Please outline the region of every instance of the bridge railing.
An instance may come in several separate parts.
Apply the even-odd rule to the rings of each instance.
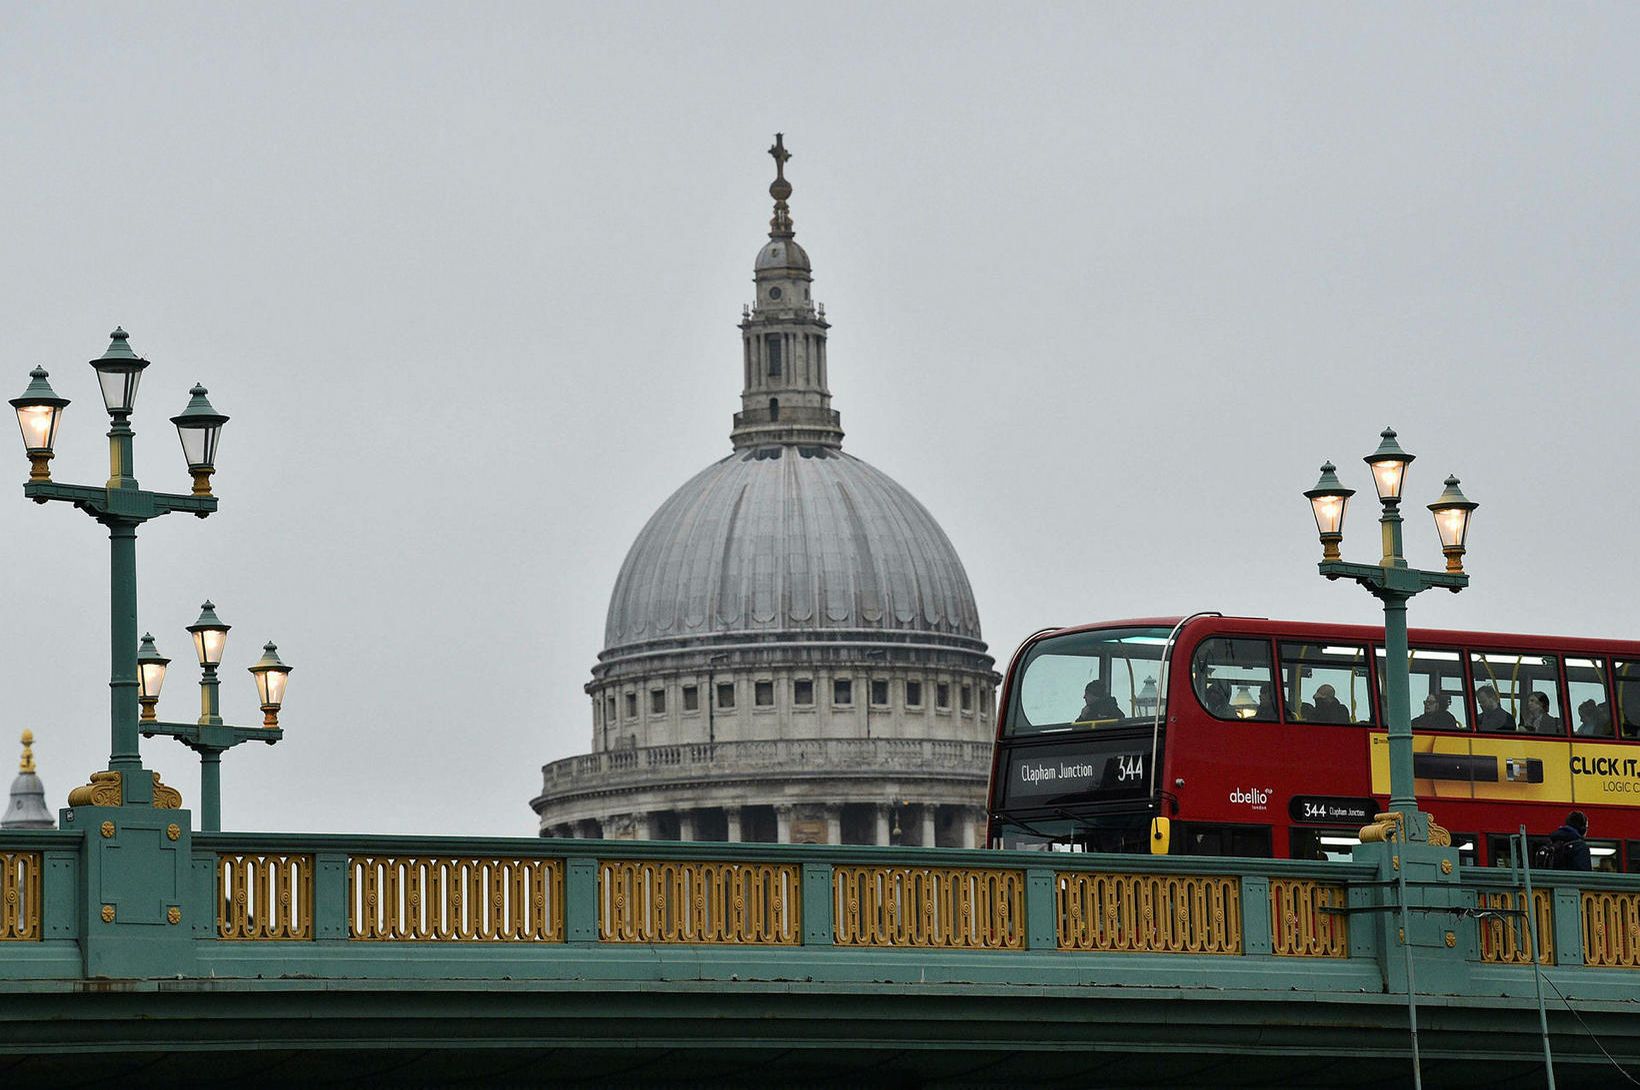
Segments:
[[[1475,958],[1484,963],[1530,965],[1535,958],[1540,965],[1581,966],[1600,968],[1640,968],[1640,885],[1634,875],[1557,871],[1533,872],[1530,904],[1521,875],[1506,868],[1485,869],[1473,868],[1463,872],[1463,886],[1473,891],[1478,926]],[[1536,929],[1531,926],[1535,909]]]
[[[479,950],[510,951],[508,966],[528,972],[553,950],[740,947],[777,960],[793,947],[894,959],[903,951],[967,957],[965,972],[1006,952],[1057,955],[1061,967],[1083,964],[1274,965],[1291,958],[1373,969],[1396,939],[1384,908],[1385,883],[1370,864],[841,846],[180,832],[186,878],[153,920],[166,934],[192,937],[199,975],[264,973],[303,959],[340,976],[449,952],[484,965]],[[1640,876],[1554,873],[1536,876],[1537,933],[1526,925],[1524,892],[1507,871],[1462,870],[1446,946],[1479,970],[1517,970],[1531,963],[1604,969],[1640,969]],[[105,844],[92,830],[0,835],[0,976],[71,976],[77,951],[117,917],[131,926],[142,906],[120,899],[116,872],[88,865],[88,846]]]
[[[608,841],[196,835],[196,865],[216,911],[210,934],[225,941],[310,941],[326,939],[435,943],[564,943],[807,946],[957,950],[1052,950],[1089,953],[1346,958],[1352,956],[1349,908],[1350,884],[1368,879],[1372,869],[1348,864],[933,849]],[[1355,955],[1371,955],[1368,943],[1358,941]]]

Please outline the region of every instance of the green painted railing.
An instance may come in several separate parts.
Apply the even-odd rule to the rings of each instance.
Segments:
[[[198,890],[211,886],[216,918],[195,921],[195,933],[242,941],[534,942],[818,946],[961,950],[1055,950],[1118,953],[1350,957],[1347,887],[1372,871],[1355,865],[921,849],[690,843],[229,835],[193,838]]]
[[[1395,989],[1394,887],[1374,864],[839,846],[265,834],[192,834],[160,815],[141,828],[128,816],[72,832],[0,834],[0,979],[103,976],[536,977],[636,972],[635,952],[692,949],[691,971],[733,977],[870,971],[879,975],[1056,983],[1213,982],[1278,989],[1298,970],[1316,987]],[[1412,942],[1433,965],[1427,990],[1519,993],[1534,954],[1544,966],[1606,971],[1640,968],[1640,876],[1538,875],[1538,933],[1529,934],[1520,884],[1503,871],[1435,869],[1412,882],[1425,904]],[[128,861],[154,849],[177,852],[175,885],[144,886]],[[146,950],[148,959],[125,967],[126,948]]]

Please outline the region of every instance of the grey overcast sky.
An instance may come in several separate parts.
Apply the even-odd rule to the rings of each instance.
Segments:
[[[961,5],[8,4],[0,14],[0,396],[14,397],[38,362],[67,397],[56,479],[103,481],[106,421],[89,367],[117,323],[151,362],[134,419],[142,485],[184,491],[187,477],[170,423],[197,379],[226,414],[213,519],[162,519],[140,537],[141,621],[174,660],[161,714],[198,714],[185,627],[208,595],[231,625],[224,703],[230,721],[256,721],[249,665],[270,637],[294,666],[281,745],[225,758],[226,828],[531,835],[540,764],[589,747],[588,671],[600,648],[607,597],[625,550],[654,508],[692,473],[724,454],[739,387],[738,317],[768,218],[771,133],[787,133],[794,219],[833,323],[831,380],[851,451],[899,479],[939,518],[965,561],[993,651],[1001,661],[1041,625],[1198,610],[1372,622],[1375,603],[1357,588],[1321,581],[1305,490],[1329,457],[1370,497],[1363,456],[1391,422],[1414,454],[1408,542],[1415,564],[1440,562],[1427,504],[1449,471],[1481,505],[1471,532],[1472,590],[1416,601],[1413,624],[1640,637],[1631,551],[1640,523],[1631,491],[1640,418],[1640,113],[1635,71],[1640,8],[1621,4]],[[0,731],[32,730],[52,806],[107,759],[107,544],[100,528],[66,506],[24,503],[25,460],[16,434],[0,443],[15,489],[0,506]],[[193,755],[158,739],[144,757],[197,803]],[[1345,556],[1374,558],[1373,506],[1357,499]]]

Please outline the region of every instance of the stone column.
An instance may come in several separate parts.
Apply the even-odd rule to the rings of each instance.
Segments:
[[[679,829],[679,841],[697,841],[696,816],[696,811],[680,810],[677,814]]]
[[[988,816],[987,811],[981,808],[976,808],[970,811],[972,832],[970,847],[983,848],[987,846],[987,838]]]
[[[922,804],[921,809],[921,847],[936,847],[936,807],[932,804]]]
[[[840,805],[833,805],[825,808],[826,834],[828,844],[837,845],[842,844],[842,810]]]
[[[741,809],[737,807],[724,807],[726,823],[726,840],[733,843],[742,842],[743,838],[741,820]]]
[[[791,842],[791,828],[793,813],[793,806],[775,806],[777,822],[777,843],[786,844]]]
[[[887,804],[878,804],[875,809],[875,834],[874,843],[880,846],[887,846],[891,844],[891,806]]]
[[[636,816],[636,825],[642,839],[652,841],[659,839],[659,825],[658,814],[654,812],[647,812]]]

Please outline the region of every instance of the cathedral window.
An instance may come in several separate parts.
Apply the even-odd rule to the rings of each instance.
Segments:
[[[768,334],[765,339],[768,377],[777,378],[782,377],[782,340],[780,334]]]
[[[617,713],[616,698],[612,695],[605,698],[605,723],[611,723],[617,721]]]
[[[972,686],[965,684],[961,688],[961,710],[966,713],[973,711],[973,693]]]
[[[721,709],[731,709],[735,707],[735,688],[733,683],[719,683],[716,690],[717,707]]]
[[[794,682],[793,701],[795,705],[814,705],[814,682],[810,679],[799,679]]]
[[[877,706],[886,706],[889,702],[889,684],[887,680],[872,680],[870,684],[870,696],[871,704]]]
[[[625,696],[625,709],[627,718],[635,718],[638,713],[638,699],[636,693],[628,692]]]
[[[923,686],[921,682],[908,680],[905,684],[906,704],[910,707],[921,707],[923,703]]]
[[[754,691],[754,701],[757,706],[773,706],[774,700],[773,681],[756,681]]]
[[[780,418],[780,408],[778,399],[771,398],[769,402],[769,416],[772,421],[778,421]]]
[[[692,684],[682,688],[683,711],[687,712],[698,711],[699,705],[698,688]]]
[[[663,714],[666,710],[666,694],[664,689],[657,689],[650,692],[650,710],[652,714]]]
[[[950,684],[942,682],[936,684],[935,691],[935,696],[936,708],[944,710],[949,710],[950,706]]]
[[[833,688],[833,704],[843,706],[852,705],[852,680],[844,678],[834,679]]]

